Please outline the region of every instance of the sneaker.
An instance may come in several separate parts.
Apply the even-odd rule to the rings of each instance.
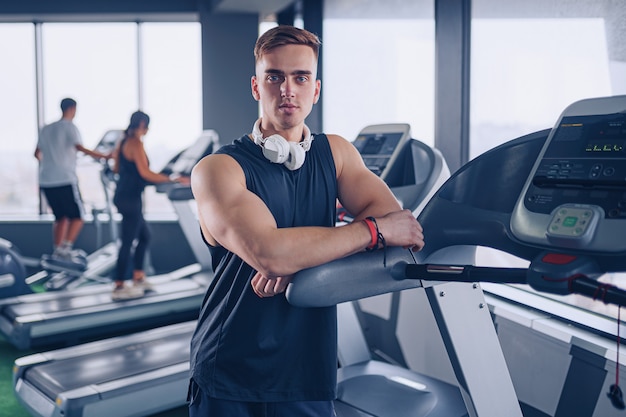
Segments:
[[[71,260],[72,256],[72,255],[71,251],[64,247],[60,246],[55,248],[52,254],[52,258],[58,259],[61,260]]]
[[[135,287],[142,288],[145,292],[154,291],[154,286],[145,278],[140,279],[142,280],[133,280],[133,286]]]
[[[86,258],[75,256],[72,252],[65,249],[56,248],[52,255],[46,258],[44,268],[50,268],[58,270],[68,270],[81,272],[86,270],[88,262]],[[42,256],[42,262],[44,260]]]
[[[80,249],[72,249],[69,251],[72,257],[73,258],[78,259],[82,259],[86,260],[88,255],[84,250]]]
[[[140,298],[144,296],[144,289],[140,287],[132,286],[125,286],[123,287],[117,287],[113,289],[111,296],[112,300],[115,301],[128,300],[133,299]]]

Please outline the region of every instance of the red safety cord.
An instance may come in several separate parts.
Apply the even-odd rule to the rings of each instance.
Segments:
[[[621,306],[622,305],[618,306],[617,328],[617,338],[616,359],[616,374],[615,387],[619,386],[619,363],[620,361],[619,352],[621,341],[620,335],[621,319]]]
[[[626,403],[625,405],[623,395],[621,388],[619,386],[619,369],[620,363],[619,354],[619,350],[621,342],[620,332],[621,322],[621,304],[618,307],[618,312],[617,323],[618,327],[617,332],[617,341],[616,364],[616,372],[615,383],[610,386],[609,391],[607,395],[611,401],[612,405],[616,408],[623,411],[626,407]]]

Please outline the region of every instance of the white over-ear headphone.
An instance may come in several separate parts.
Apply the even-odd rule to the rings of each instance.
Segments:
[[[264,139],[260,127],[261,117],[255,123],[253,127],[252,134],[255,144],[261,146],[263,151],[263,155],[270,161],[274,163],[282,163],[290,170],[297,170],[303,165],[305,158],[306,151],[310,149],[312,141],[314,137],[311,133],[308,127],[304,124],[304,139],[298,143],[288,141],[278,134],[274,134]]]

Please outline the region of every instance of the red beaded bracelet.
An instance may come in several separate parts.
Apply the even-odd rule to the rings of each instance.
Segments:
[[[370,243],[366,248],[366,250],[370,250],[370,251],[376,248],[377,248],[379,241],[377,228],[372,219],[368,218],[367,218],[362,221],[367,225],[367,226],[370,232],[371,237],[371,241]]]

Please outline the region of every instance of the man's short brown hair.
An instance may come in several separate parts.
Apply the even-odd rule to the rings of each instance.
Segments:
[[[259,37],[256,43],[254,50],[255,61],[258,62],[261,57],[275,48],[286,45],[303,45],[311,47],[314,52],[316,60],[318,58],[321,42],[318,36],[306,30],[287,25],[280,25],[268,30]]]

